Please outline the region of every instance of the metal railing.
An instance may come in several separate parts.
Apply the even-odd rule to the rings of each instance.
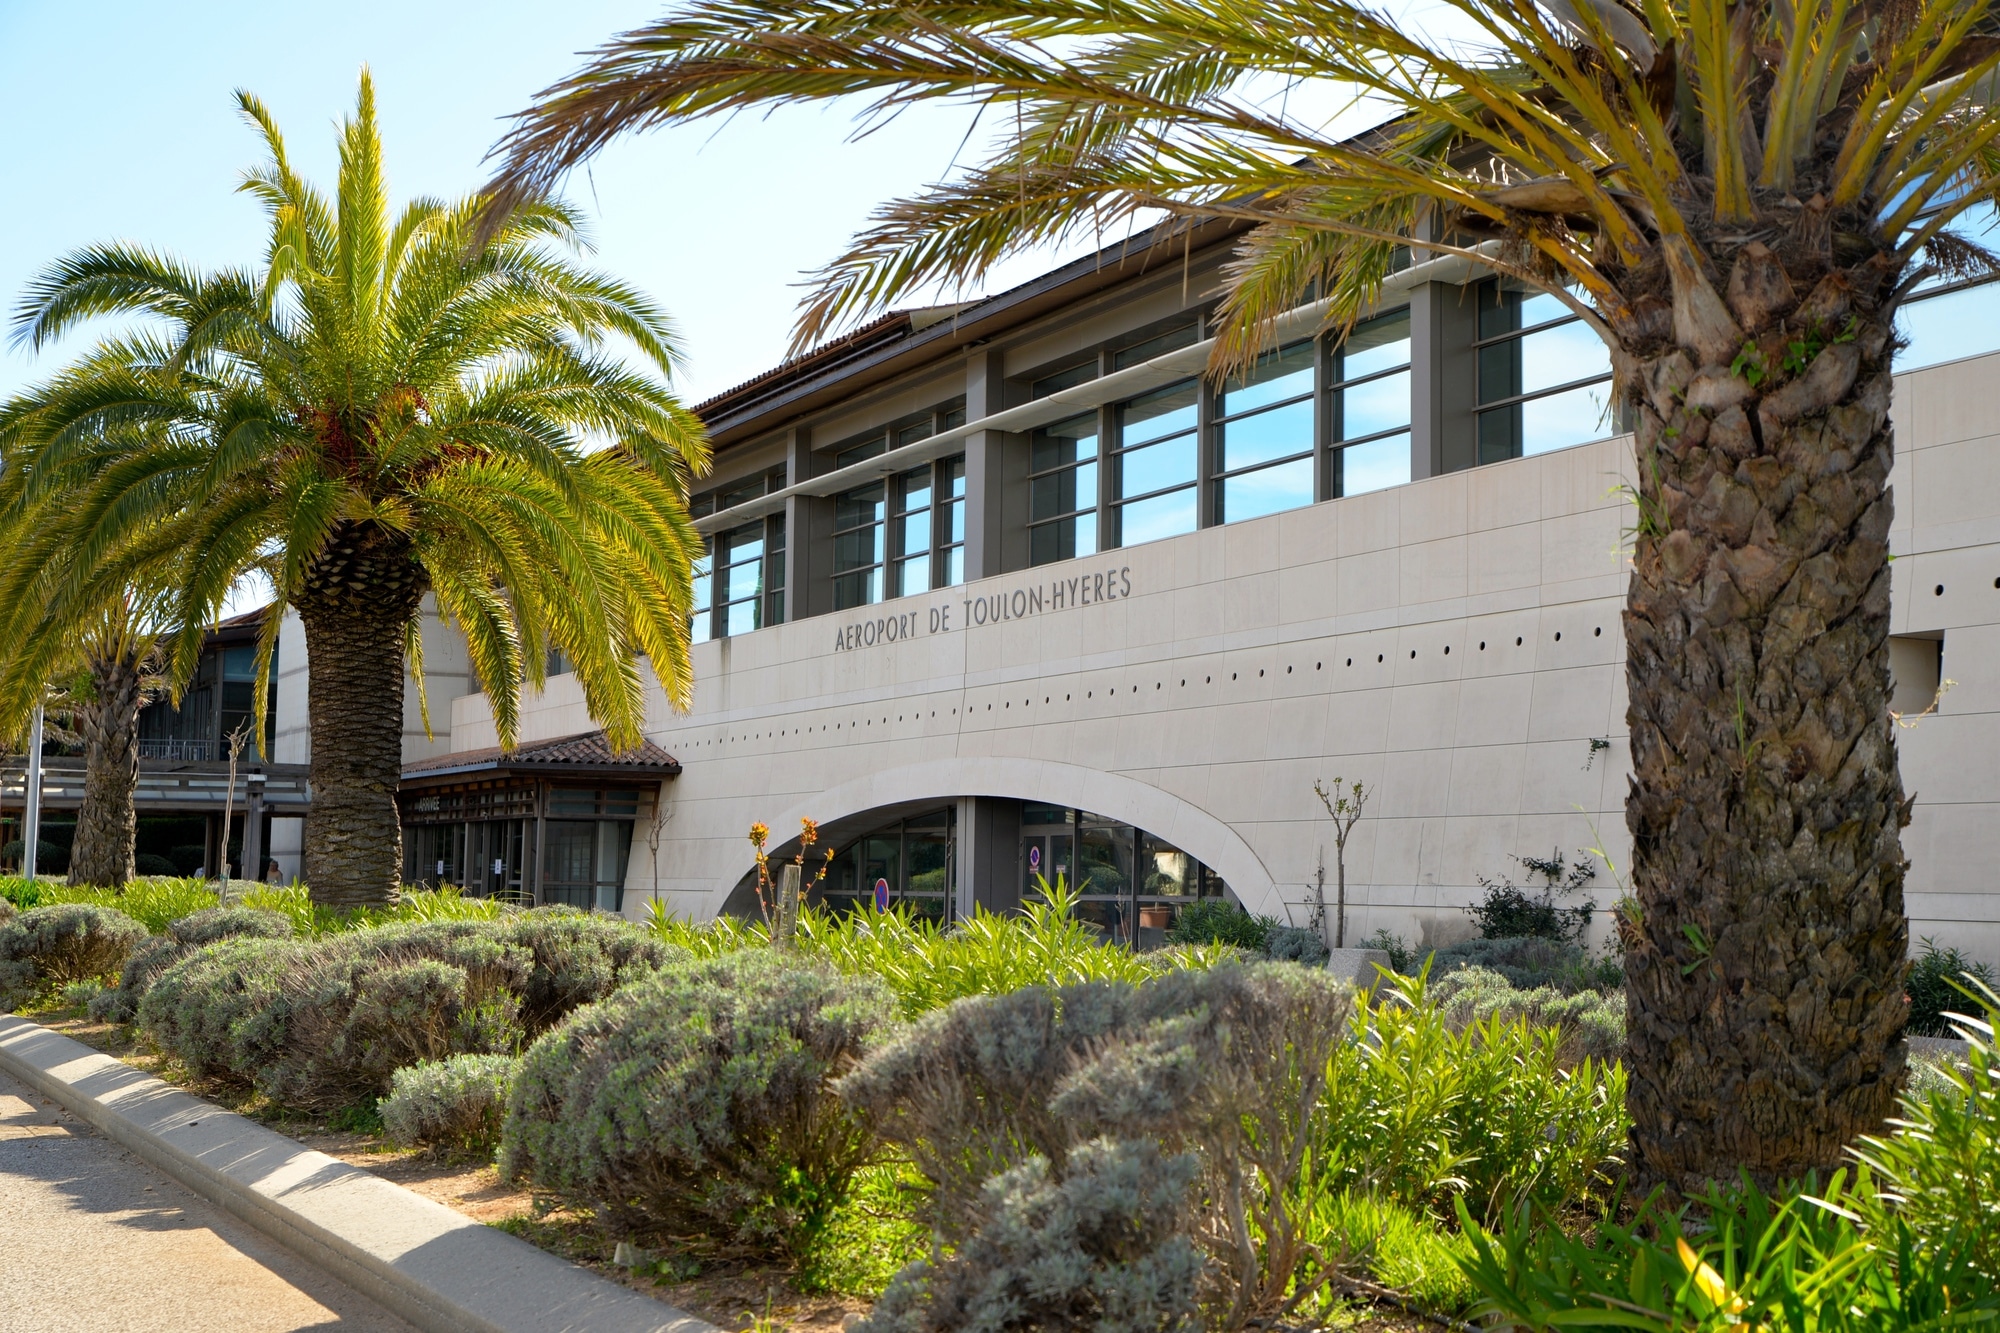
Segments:
[[[221,758],[219,741],[204,739],[142,739],[138,742],[140,759],[188,762],[213,762]]]

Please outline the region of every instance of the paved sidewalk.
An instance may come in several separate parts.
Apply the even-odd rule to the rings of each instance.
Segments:
[[[408,1323],[205,1202],[11,1077],[0,1073],[0,1223],[12,1239],[0,1290],[0,1328],[13,1333],[144,1333],[165,1329],[243,1333],[338,1330],[355,1333],[411,1333]]]

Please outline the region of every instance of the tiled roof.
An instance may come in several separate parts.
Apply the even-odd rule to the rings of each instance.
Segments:
[[[635,749],[614,752],[603,729],[580,734],[523,743],[510,752],[497,747],[455,752],[407,763],[402,771],[404,779],[483,770],[530,770],[558,774],[567,770],[629,772],[633,777],[678,775],[682,768],[675,758],[651,741],[643,741]]]

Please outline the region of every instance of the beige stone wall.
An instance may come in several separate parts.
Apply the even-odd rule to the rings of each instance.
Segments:
[[[1403,487],[695,647],[695,707],[675,717],[655,695],[650,735],[686,765],[663,804],[657,867],[640,830],[627,882],[630,912],[656,893],[683,915],[710,916],[751,864],[745,829],[760,818],[779,830],[929,796],[995,795],[1065,802],[1127,820],[1173,840],[1220,871],[1252,910],[1300,916],[1322,854],[1332,879],[1330,831],[1311,790],[1314,779],[1361,778],[1377,790],[1348,850],[1351,931],[1389,928],[1416,942],[1462,935],[1480,877],[1519,872],[1510,856],[1598,848],[1625,864],[1623,796],[1629,771],[1620,625],[1628,442],[1617,439],[1417,482]],[[2000,959],[2000,440],[2000,356],[1918,371],[1898,382],[1896,634],[1944,634],[1944,675],[1956,681],[1938,712],[1901,734],[1905,782],[1919,797],[1909,832],[1911,930]],[[590,729],[573,677],[559,677],[524,709],[524,738]],[[495,743],[486,701],[470,694],[452,705],[453,749]],[[1055,608],[1051,584],[1110,572],[1122,596]],[[846,648],[852,636],[901,616],[896,641]],[[1007,619],[966,625],[973,601],[1006,600]],[[1014,595],[1039,588],[1043,609],[1012,619]],[[1619,892],[1602,864],[1593,894],[1607,906]]]

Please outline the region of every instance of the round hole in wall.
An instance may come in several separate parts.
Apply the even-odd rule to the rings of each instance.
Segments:
[[[1260,678],[1264,677],[1266,673],[1264,669],[1260,669],[1258,673]]]
[[[1212,683],[1212,676],[1208,676],[1204,677],[1204,683]]]
[[[1444,649],[1444,655],[1449,655],[1451,650],[1450,646],[1446,645]]]
[[[1238,679],[1238,673],[1232,672],[1231,680],[1233,681]]]
[[[1087,691],[1087,699],[1094,697],[1094,691]]]
[[[1487,646],[1486,641],[1481,641],[1479,645],[1479,651],[1485,651]]]
[[[1293,674],[1293,667],[1289,665],[1287,667],[1287,674]]]
[[[1156,691],[1162,688],[1162,682],[1156,682]]]
[[[1521,646],[1524,640],[1519,636],[1517,636],[1516,643],[1517,646]]]
[[[1557,643],[1561,641],[1562,635],[1560,631],[1554,633],[1554,639]]]
[[[1378,663],[1382,663],[1385,659],[1383,654],[1378,654]]]
[[[1944,592],[1944,584],[1939,584],[1935,586],[1934,595],[1942,596]]]
[[[1045,696],[1045,705],[1051,703],[1052,696]]]
[[[1066,693],[1065,697],[1066,701],[1072,701],[1072,695]]]
[[[1345,661],[1346,666],[1351,668],[1353,660],[1350,656]]]
[[[1594,629],[1594,637],[1601,637],[1602,630],[1601,626]]]
[[[1323,669],[1323,662],[1316,662],[1315,666],[1315,670],[1318,671]]]
[[[1186,681],[1183,677],[1180,682],[1181,687],[1186,687]]]
[[[1416,658],[1417,654],[1416,650],[1410,650],[1410,657],[1413,661]]]

